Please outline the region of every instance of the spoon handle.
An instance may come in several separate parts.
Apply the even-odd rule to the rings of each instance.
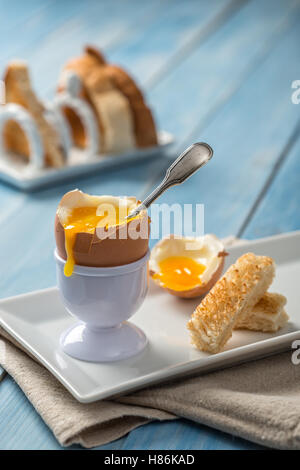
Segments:
[[[142,210],[149,207],[165,190],[172,186],[180,184],[190,177],[195,172],[209,161],[213,155],[213,150],[207,143],[195,143],[187,148],[172,164],[167,170],[164,179],[157,187],[133,212],[129,214],[128,218],[131,218],[135,216]]]

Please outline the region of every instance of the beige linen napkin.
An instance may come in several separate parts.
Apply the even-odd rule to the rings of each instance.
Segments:
[[[183,417],[267,446],[285,449],[300,449],[300,367],[293,365],[291,361],[291,351],[274,356],[220,371],[149,388],[112,400],[104,400],[89,404],[82,404],[76,401],[62,385],[42,366],[27,355],[4,330],[0,328],[0,363],[15,380],[63,446],[79,443],[86,447],[92,447],[112,441],[126,434],[131,430],[152,420],[165,420]]]

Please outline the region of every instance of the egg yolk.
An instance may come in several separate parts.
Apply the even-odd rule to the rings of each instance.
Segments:
[[[183,256],[173,256],[162,260],[159,264],[159,272],[153,275],[154,278],[159,280],[162,286],[178,291],[190,289],[198,286],[201,282],[200,277],[206,268],[203,264],[197,262],[191,258]]]
[[[67,260],[64,267],[64,272],[65,276],[69,277],[72,275],[75,263],[73,250],[75,243],[77,233],[88,233],[93,234],[97,227],[101,226],[101,220],[105,218],[105,225],[103,224],[106,228],[109,226],[118,225],[123,221],[124,223],[127,212],[121,217],[116,207],[115,217],[110,221],[107,216],[107,212],[103,215],[97,215],[97,207],[93,206],[88,206],[86,207],[78,207],[73,209],[67,220],[63,225],[65,234],[65,245],[67,256]]]

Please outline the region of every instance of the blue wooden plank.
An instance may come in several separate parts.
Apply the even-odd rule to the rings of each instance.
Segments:
[[[5,40],[6,46],[2,52],[0,59],[0,70],[3,70],[7,62],[13,58],[17,57],[26,59],[30,55],[30,51],[39,45],[46,36],[56,29],[70,22],[75,15],[79,15],[84,8],[84,4],[78,0],[73,1],[69,0],[61,1],[57,0],[54,0],[39,9],[31,16],[19,25],[19,27],[15,26],[12,31],[10,28],[2,39]],[[20,1],[14,9],[14,15],[18,17],[18,13],[20,6]],[[16,35],[16,30],[22,33],[23,40],[20,40],[20,33]],[[22,2],[23,7],[27,2]]]
[[[143,83],[146,78],[166,64],[166,60],[172,58],[189,41],[206,27],[207,23],[211,21],[231,2],[227,0],[221,3],[217,0],[213,0],[209,6],[206,2],[197,2],[196,16],[186,2],[181,2],[177,0],[170,2],[149,2],[138,8],[136,1],[128,3],[121,2],[117,7],[115,3],[110,3],[111,8],[97,15],[88,9],[82,14],[77,24],[66,25],[45,38],[44,42],[30,52],[29,58],[33,68],[33,74],[37,88],[43,96],[50,97],[55,89],[59,71],[65,62],[71,57],[79,54],[84,44],[89,43],[95,44],[108,54],[108,59],[123,64]],[[176,22],[173,20],[179,15],[180,21]],[[160,55],[156,50],[160,46]],[[63,42],[64,48],[58,46]],[[115,55],[112,51],[119,51]]]
[[[157,450],[242,450],[262,449],[262,447],[244,440],[229,435],[186,420],[177,420],[179,421],[162,422],[154,422],[132,431],[127,438],[121,450],[138,450],[142,449]],[[209,439],[206,438],[209,433]]]
[[[219,26],[234,14],[245,2],[211,0],[210,2],[200,2],[196,0],[191,0],[187,2],[173,2],[156,20],[151,22],[148,26],[121,45],[109,55],[111,61],[122,64],[126,68],[131,71],[142,86],[148,89],[154,86],[154,81],[158,80],[161,75],[168,75],[171,69],[194,49],[199,48],[202,41],[217,30]]]
[[[119,449],[125,450],[148,449],[204,449],[257,449],[262,447],[214,430],[209,431],[208,428],[183,420],[179,420],[175,422],[154,422],[132,431],[128,436],[105,445],[94,448],[96,449],[110,450]],[[56,450],[63,449],[59,444],[51,431],[34,409],[21,390],[14,382],[11,377],[7,377],[0,386],[0,450]],[[80,446],[74,445],[70,449],[80,449]],[[206,439],[209,432],[210,439]]]
[[[0,9],[1,13],[0,20],[0,36],[1,40],[5,39],[7,42],[7,37],[4,36],[12,30],[15,30],[11,32],[15,34],[16,28],[21,28],[27,21],[31,20],[33,16],[38,14],[42,10],[49,5],[50,1],[53,8],[54,4],[53,0],[50,0],[41,2],[41,0],[26,0],[21,2],[17,0],[12,1],[10,0],[2,0],[0,3]]]
[[[84,45],[90,42],[104,49],[110,46],[116,47],[120,41],[124,42],[128,36],[141,32],[148,21],[160,16],[161,12],[167,9],[168,1],[153,0],[147,3],[141,9],[139,0],[132,0],[128,3],[121,0],[114,0],[114,2],[97,2],[89,0],[83,4],[73,3],[64,9],[64,2],[60,2],[62,13],[57,12],[59,18],[56,18],[56,9],[51,9],[47,19],[47,27],[45,23],[44,15],[40,17],[34,29],[27,33],[26,38],[22,45],[17,41],[11,41],[5,59],[0,60],[0,66],[4,67],[8,58],[15,54],[14,48],[18,50],[18,55],[30,63],[35,86],[41,96],[49,97],[56,90],[59,73],[64,63],[72,57],[80,54]]]
[[[282,167],[275,176],[265,196],[260,202],[254,215],[243,234],[244,238],[258,238],[288,231],[300,230],[300,214],[299,210],[300,204],[300,181],[299,177],[300,173],[300,161],[299,157],[300,151],[300,137],[298,139],[288,155]],[[298,136],[300,135],[298,127]],[[298,106],[292,104],[290,106]]]
[[[0,387],[0,450],[12,450],[37,449],[46,450],[51,449],[56,450],[61,449],[61,447],[52,433],[43,421],[41,417],[37,414],[32,406],[18,386],[14,382],[11,377],[6,377]]]
[[[180,147],[183,141],[188,142],[196,128],[198,134],[214,117],[218,111],[231,97],[265,58],[297,21],[299,12],[299,4],[292,1],[278,0],[272,1],[272,9],[269,1],[256,0],[249,3],[235,14],[228,22],[203,44],[182,60],[182,63],[162,80],[148,96],[155,111],[159,126],[165,126],[178,137]]]

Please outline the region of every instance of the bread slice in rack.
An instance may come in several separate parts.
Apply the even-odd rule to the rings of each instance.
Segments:
[[[137,86],[135,82],[124,69],[115,65],[106,64],[105,72],[119,91],[128,99],[133,116],[135,137],[137,147],[144,147],[157,145],[157,137],[154,120],[151,111],[145,102],[142,92]]]
[[[215,285],[195,310],[187,326],[191,334],[191,341],[198,349],[215,353],[219,352],[231,336],[237,322],[249,313],[265,293],[272,282],[275,272],[275,265],[272,258],[264,256],[257,256],[252,253],[247,253],[239,258],[226,272],[220,280]]]
[[[267,292],[258,302],[248,314],[238,319],[235,328],[238,329],[246,329],[265,332],[275,332],[286,324],[289,318],[284,308],[286,301],[286,297],[280,294]]]
[[[39,101],[34,92],[31,85],[28,68],[26,63],[19,61],[14,61],[9,64],[4,77],[5,87],[5,95],[6,103],[15,103],[20,105],[28,111],[34,120],[41,138],[44,150],[45,163],[50,166],[56,167],[60,167],[64,165],[65,156],[61,146],[59,135],[55,129],[46,119],[44,115],[45,111],[43,104]],[[30,157],[30,148],[26,137],[23,131],[17,123],[13,121],[9,121],[5,127],[4,134],[5,144],[8,150],[18,154],[23,155],[29,159]]]
[[[135,147],[134,125],[133,116],[128,99],[117,89],[113,85],[109,77],[103,73],[103,66],[92,72],[86,80],[86,85],[90,99],[99,117],[100,136],[100,141],[102,144],[102,151],[105,153],[117,153],[129,150]]]
[[[64,67],[59,86],[59,91],[64,90],[65,73],[70,71],[75,73],[80,77],[82,84],[81,97],[88,101],[94,112],[99,128],[101,146],[100,151],[114,153],[128,150],[137,147],[144,147],[157,145],[157,138],[155,126],[151,111],[146,104],[141,91],[130,76],[120,67],[108,64],[102,54],[95,48],[87,46],[83,55],[75,59],[71,59]],[[66,114],[71,126],[75,143],[80,147],[84,147],[86,143],[82,126],[79,119],[71,109],[65,109]]]

